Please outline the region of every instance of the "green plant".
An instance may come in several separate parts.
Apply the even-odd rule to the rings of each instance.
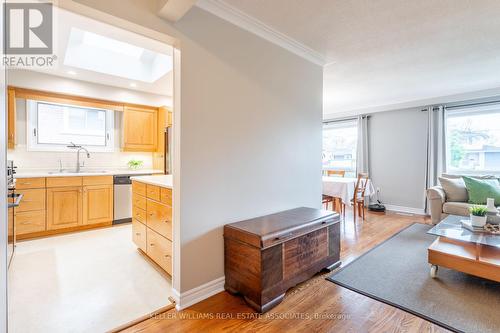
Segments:
[[[470,213],[475,216],[481,216],[481,217],[486,215],[488,210],[487,209],[486,207],[482,206],[473,206],[469,208]]]
[[[143,162],[142,160],[137,160],[131,159],[127,164],[129,168],[134,170],[137,169],[142,166]]]

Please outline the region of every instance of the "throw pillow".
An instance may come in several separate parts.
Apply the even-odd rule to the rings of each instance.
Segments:
[[[486,204],[486,198],[493,198],[495,201],[495,205],[500,205],[500,186],[497,180],[477,179],[472,178],[464,176],[463,179],[467,189],[469,197],[469,203],[478,204]]]
[[[462,178],[458,178],[454,179],[450,178],[439,177],[439,181],[446,195],[446,201],[457,202],[468,202],[469,198],[466,186]]]

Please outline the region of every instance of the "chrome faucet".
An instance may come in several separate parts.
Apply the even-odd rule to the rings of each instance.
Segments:
[[[90,154],[88,150],[82,146],[80,145],[76,145],[72,142],[69,143],[71,144],[66,147],[73,149],[77,149],[76,169],[76,173],[79,173],[82,165],[80,165],[80,151],[84,150],[86,152],[87,158],[90,158]]]

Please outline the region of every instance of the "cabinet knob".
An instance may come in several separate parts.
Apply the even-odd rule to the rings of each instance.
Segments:
[[[141,235],[139,234],[141,233],[136,233],[137,236]]]
[[[154,246],[154,243],[150,243],[150,246]]]
[[[153,216],[155,214],[151,213],[150,212],[149,216]]]
[[[171,256],[167,254],[166,256],[165,254],[165,258],[170,258]]]

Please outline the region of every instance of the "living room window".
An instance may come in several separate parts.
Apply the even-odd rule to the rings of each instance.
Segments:
[[[447,171],[453,173],[457,172],[476,173],[486,174],[491,173],[498,174],[500,171],[500,104],[446,110],[446,125]]]
[[[323,166],[323,170],[342,170],[346,171],[346,177],[356,177],[356,161],[357,139],[357,120],[352,120],[329,122],[324,123],[323,128],[323,151],[322,156]]]

